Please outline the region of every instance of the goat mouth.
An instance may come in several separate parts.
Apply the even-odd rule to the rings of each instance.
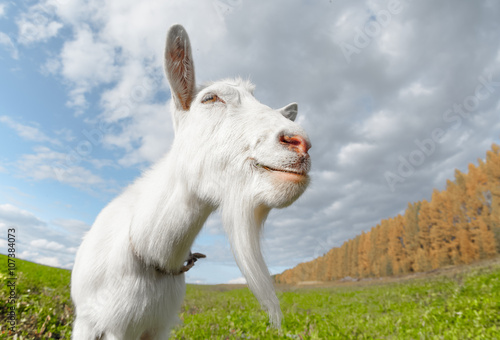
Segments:
[[[291,169],[275,168],[267,166],[262,164],[256,163],[256,166],[263,169],[267,171],[273,172],[277,172],[295,175],[303,177],[307,175],[308,174],[304,171],[297,170],[295,169]]]

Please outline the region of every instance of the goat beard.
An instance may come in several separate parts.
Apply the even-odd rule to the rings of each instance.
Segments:
[[[265,221],[271,208],[256,203],[255,200],[248,197],[242,197],[241,190],[236,193],[229,194],[221,206],[222,217],[225,230],[228,236],[233,254],[238,265],[245,278],[250,289],[261,305],[264,310],[268,313],[270,322],[275,328],[281,328],[281,323],[282,315],[279,302],[275,292],[273,282],[266,264],[262,255],[260,241],[262,228]]]

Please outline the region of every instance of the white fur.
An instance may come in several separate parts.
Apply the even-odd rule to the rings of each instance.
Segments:
[[[165,55],[166,72],[171,86],[173,99],[171,109],[176,136],[170,152],[118,197],[102,210],[78,251],[72,275],[71,293],[77,311],[72,339],[136,339],[143,338],[166,339],[177,317],[185,292],[185,275],[162,274],[153,268],[158,265],[167,271],[175,272],[182,268],[197,234],[210,214],[219,208],[237,262],[255,296],[267,311],[273,324],[280,327],[281,312],[271,279],[260,249],[260,230],[271,208],[286,207],[300,196],[308,185],[310,162],[307,150],[310,145],[305,132],[293,121],[297,112],[297,104],[291,104],[279,110],[274,110],[258,102],[253,95],[253,85],[240,79],[219,81],[196,89],[189,38],[181,25],[175,25],[169,30]],[[281,140],[281,136],[301,136],[301,150]],[[207,94],[216,94],[218,99],[202,103]],[[298,175],[280,171],[271,171],[269,168],[303,173]]]

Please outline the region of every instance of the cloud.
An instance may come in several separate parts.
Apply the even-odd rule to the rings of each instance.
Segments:
[[[237,277],[239,278],[232,279],[227,282],[229,284],[246,284],[247,282],[245,278],[243,277]]]
[[[7,229],[16,229],[13,233],[16,238],[17,249],[21,251],[16,256],[20,258],[42,264],[71,269],[77,249],[80,244],[82,235],[90,227],[82,221],[71,219],[65,219],[59,218],[49,222],[44,221],[31,212],[10,204],[0,204],[0,247],[6,250],[6,242]]]
[[[37,263],[49,266],[61,268],[62,266],[58,257],[40,257],[37,262]]]
[[[40,143],[47,143],[52,145],[51,147],[43,146],[35,146],[33,154],[21,154],[14,163],[17,173],[23,177],[35,180],[54,180],[80,189],[89,190],[97,187],[106,191],[114,190],[115,180],[106,181],[87,166],[98,170],[107,167],[117,167],[116,161],[106,159],[98,159],[92,158],[93,149],[99,144],[87,137],[71,147],[68,143],[76,139],[72,131],[68,128],[64,128],[54,131],[58,138],[52,138],[46,135],[36,123],[23,124],[8,116],[0,116],[0,122],[12,129],[24,140]],[[58,150],[65,149],[65,152],[57,151],[51,148],[53,147]],[[5,168],[0,167],[0,172],[6,172]]]
[[[93,187],[98,187],[108,189],[113,186],[114,181],[106,181],[98,175],[97,175],[81,165],[86,160],[74,150],[70,150],[68,153],[58,152],[46,147],[36,147],[33,154],[25,154],[20,156],[16,163],[17,168],[24,177],[36,180],[42,180],[51,179],[81,189],[86,189]]]
[[[27,250],[25,250],[23,251],[16,256],[22,259],[25,259],[34,258],[40,255],[39,254],[38,252],[34,252]],[[2,239],[1,241],[3,241]]]
[[[0,3],[0,18],[4,17],[6,14],[7,4],[4,3]]]
[[[16,22],[18,27],[18,36],[17,40],[20,44],[27,45],[39,42],[44,42],[56,36],[63,26],[60,22],[51,19],[50,17],[53,10],[49,7],[47,2],[34,5],[29,8],[27,12],[22,13]]]
[[[346,2],[319,2],[312,5],[297,1],[209,2],[108,0],[46,1],[50,13],[44,27],[51,22],[62,23],[70,34],[59,41],[61,48],[52,50],[43,64],[47,73],[61,78],[68,87],[68,103],[92,122],[112,124],[119,128],[103,134],[102,147],[118,152],[117,161],[123,167],[143,166],[158,159],[174,139],[166,103],[169,95],[162,69],[162,56],[166,29],[173,23],[182,22],[191,36],[198,83],[230,76],[250,77],[256,85],[255,97],[271,107],[281,107],[292,101],[299,102],[299,120],[311,137],[312,184],[305,194],[290,208],[271,212],[265,228],[264,251],[270,266],[291,266],[321,254],[403,210],[407,203],[430,197],[433,188],[444,188],[446,178],[452,179],[455,167],[464,170],[487,150],[500,134],[498,107],[500,100],[500,43],[498,39],[500,4],[492,1],[471,2],[446,0],[437,3],[401,1],[401,10],[392,14],[386,25],[379,15],[388,4],[361,0]],[[85,167],[87,160],[75,161],[70,154],[39,148],[31,155],[23,155],[17,166],[32,179],[53,179],[80,188],[90,185],[103,185],[104,179]],[[437,129],[443,129],[444,136],[411,175],[391,188],[384,175],[389,171],[397,174],[401,159],[408,160]],[[204,243],[200,238],[198,244],[206,254],[221,262],[232,259],[229,247],[220,247],[225,240]],[[207,234],[202,234],[205,241],[221,234],[216,222],[210,222]],[[51,168],[53,163],[66,165],[70,170],[57,180]],[[475,91],[481,83],[488,96],[475,104]],[[465,103],[474,104],[474,108],[461,115],[456,107]],[[347,58],[342,47],[349,43],[358,50]],[[93,166],[106,165],[96,160]]]
[[[0,46],[2,46],[9,52],[10,52],[12,59],[18,59],[19,57],[19,52],[17,48],[14,44],[10,37],[6,34],[2,32],[0,32]]]
[[[41,65],[40,70],[42,74],[47,76],[60,74],[59,73],[61,69],[61,64],[59,59],[55,58],[51,58],[49,57],[45,62],[45,63]]]
[[[264,245],[267,261],[272,264],[287,266],[321,255],[351,237],[404,209],[407,203],[429,197],[433,187],[443,188],[446,178],[453,178],[453,168],[465,169],[467,163],[482,157],[500,131],[494,114],[500,95],[500,87],[496,87],[490,98],[483,102],[472,118],[463,121],[459,131],[450,130],[450,124],[442,119],[443,112],[473,93],[481,76],[497,70],[493,78],[500,81],[500,74],[495,63],[500,44],[482,36],[481,32],[491,32],[484,20],[494,20],[488,11],[499,13],[499,7],[482,4],[479,8],[461,3],[458,17],[444,22],[446,4],[430,7],[421,3],[404,3],[405,9],[397,16],[393,16],[391,25],[358,54],[353,55],[351,64],[346,62],[337,41],[352,42],[358,29],[367,22],[366,8],[371,3],[359,1],[351,4],[312,7],[310,13],[300,18],[309,25],[287,26],[288,34],[282,31],[278,22],[264,34],[267,18],[278,9],[269,7],[260,15],[255,14],[263,8],[244,4],[244,11],[229,18],[229,24],[244,20],[243,15],[255,18],[243,28],[232,31],[224,45],[231,46],[239,56],[251,55],[254,60],[245,64],[257,86],[256,95],[285,103],[291,91],[299,105],[299,115],[306,117],[303,124],[310,135],[314,147],[310,150],[313,165],[312,184],[302,198],[288,209],[272,212],[265,228]],[[436,149],[415,172],[413,176],[396,187],[396,193],[391,192],[383,176],[386,171],[397,171],[399,155],[407,158],[417,147],[415,140],[424,141],[437,127],[446,128],[449,139],[436,145]],[[283,18],[291,17],[300,10],[294,5],[283,8]],[[236,64],[227,60],[237,54],[227,52],[223,64],[236,69]],[[467,16],[469,24],[480,31],[472,32],[462,25]],[[474,53],[462,54],[466,44]],[[252,31],[261,33],[258,39],[252,39]],[[480,119],[492,124],[489,128],[479,123]],[[289,86],[276,86],[278,79]],[[273,41],[279,40],[279,47],[273,48]],[[465,139],[458,147],[458,135]],[[444,39],[450,43],[445,46],[440,43]],[[418,21],[424,17],[425,26]],[[256,66],[259,60],[266,61]]]
[[[114,63],[115,57],[115,51],[113,46],[99,40],[89,27],[81,27],[75,33],[75,39],[66,43],[63,48],[60,55],[61,75],[72,83],[73,87],[68,105],[74,107],[81,109],[87,106],[85,95],[98,84],[108,83],[115,79],[117,70]]]
[[[339,165],[352,164],[359,164],[362,160],[366,159],[367,155],[374,149],[374,146],[366,143],[349,143],[351,144],[344,145],[339,152],[338,156]]]
[[[0,122],[6,125],[17,132],[20,137],[26,140],[38,142],[46,142],[57,145],[60,145],[60,142],[56,139],[50,138],[41,131],[38,126],[32,126],[36,124],[27,125],[17,122],[9,116],[0,116]]]
[[[41,249],[45,249],[55,251],[60,251],[65,249],[65,246],[56,242],[52,241],[48,241],[45,239],[37,239],[39,240],[34,240],[30,242],[30,246]]]
[[[62,76],[70,84],[68,105],[75,109],[76,116],[83,114],[88,107],[88,96],[95,88],[103,88],[100,100],[103,110],[99,119],[108,123],[120,123],[123,127],[120,132],[107,134],[103,142],[105,147],[113,148],[118,147],[126,151],[126,155],[119,161],[121,165],[130,166],[156,160],[167,151],[173,137],[168,108],[164,101],[157,102],[156,95],[166,90],[162,57],[167,24],[181,21],[188,27],[210,27],[211,34],[196,39],[197,49],[209,50],[220,37],[225,34],[224,18],[221,13],[230,9],[209,1],[195,4],[178,1],[162,2],[152,1],[142,2],[110,0],[105,2],[95,1],[75,1],[71,3],[52,1],[49,7],[60,21],[71,27],[75,38],[66,40],[58,56],[49,58],[43,68],[44,72]],[[146,14],[149,20],[143,19]]]
[[[32,227],[46,226],[46,223],[37,218],[34,214],[25,210],[20,209],[10,204],[0,204],[0,221],[8,225],[16,226],[17,225],[23,225],[27,226]]]
[[[84,234],[90,230],[91,226],[84,222],[79,220],[73,219],[55,219],[49,222],[53,225],[62,228],[66,231],[73,235],[76,241],[80,242]],[[68,249],[68,251],[76,253],[76,249]]]
[[[53,132],[57,135],[63,140],[67,142],[69,142],[74,141],[76,137],[74,135],[73,131],[67,128],[61,128],[63,129],[56,130]]]
[[[60,265],[59,268],[65,269],[72,270],[72,269],[74,265],[74,263],[72,262],[62,265]]]

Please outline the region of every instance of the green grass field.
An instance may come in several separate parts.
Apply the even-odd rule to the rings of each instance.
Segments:
[[[352,284],[339,284],[321,288],[303,288],[283,287],[278,289],[285,322],[281,330],[270,329],[266,314],[261,311],[253,295],[245,287],[188,285],[186,298],[180,316],[184,323],[173,330],[172,339],[500,339],[500,261],[496,260],[483,265],[425,275],[412,279],[398,279],[387,282],[377,280]],[[69,293],[70,272],[17,260],[17,298],[16,305],[17,320],[16,331],[19,339],[55,338],[67,339],[71,336],[72,309]],[[8,335],[7,304],[10,288],[6,286],[7,278],[7,257],[0,255],[0,270],[2,278],[0,309],[0,339],[11,338],[13,334]]]

